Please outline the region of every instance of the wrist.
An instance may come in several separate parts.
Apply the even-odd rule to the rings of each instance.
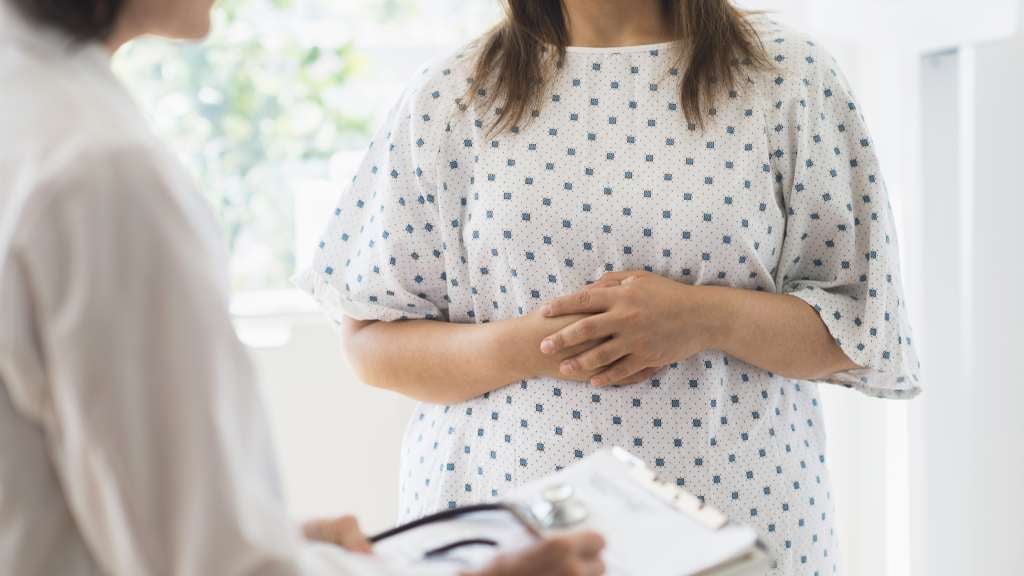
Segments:
[[[528,336],[528,325],[526,315],[501,321],[489,323],[490,331],[487,342],[488,353],[500,375],[503,382],[510,383],[520,380],[533,377],[531,359],[533,350],[527,348],[532,345]]]
[[[705,339],[703,348],[722,351],[728,353],[735,333],[737,322],[736,299],[740,291],[729,287],[709,286],[702,286],[698,288],[704,292],[702,311],[701,317],[703,326],[702,331]]]

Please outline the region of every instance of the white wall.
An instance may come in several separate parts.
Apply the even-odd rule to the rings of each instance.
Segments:
[[[972,437],[964,433],[971,410],[963,411],[972,398],[959,398],[956,391],[970,375],[965,363],[964,349],[971,340],[964,299],[964,268],[969,265],[963,240],[968,234],[969,222],[962,205],[966,197],[959,192],[969,169],[960,162],[968,150],[969,127],[960,122],[960,112],[970,95],[958,89],[969,72],[962,53],[953,50],[927,58],[921,71],[922,92],[931,96],[923,102],[922,153],[926,169],[922,175],[922,187],[928,193],[921,206],[921,236],[934,258],[920,263],[918,267],[919,280],[929,288],[921,293],[925,308],[942,311],[924,317],[919,340],[925,371],[926,393],[914,404],[913,421],[916,431],[913,473],[914,499],[913,503],[915,566],[920,574],[930,574],[930,563],[949,574],[969,573],[972,565],[961,542],[965,531],[957,527],[972,525],[972,504],[967,497],[947,498],[937,506],[943,495],[959,494],[972,477],[970,467],[951,465],[957,453],[970,458]],[[944,551],[939,563],[932,550]]]
[[[913,412],[914,446],[919,447],[912,473],[912,485],[920,488],[912,506],[915,520],[915,574],[941,575],[1019,573],[1024,565],[1024,548],[1019,543],[1024,506],[1018,491],[1024,477],[1024,421],[1018,414],[1024,402],[1024,376],[1017,367],[1024,347],[1024,269],[1020,265],[1021,228],[1020,215],[1024,209],[1024,182],[1020,173],[1024,111],[1024,19],[1013,37],[995,42],[962,44],[958,53],[943,58],[957,61],[961,84],[955,96],[959,116],[932,119],[955,126],[934,126],[931,133],[958,132],[958,140],[944,150],[927,141],[936,157],[924,167],[934,169],[935,186],[924,189],[925,238],[934,257],[922,266],[930,281],[927,353],[931,390]],[[944,194],[951,181],[955,196]]]
[[[367,531],[385,529],[394,523],[398,509],[399,450],[402,434],[413,403],[407,399],[357,383],[343,359],[338,333],[322,319],[303,316],[283,324],[276,320],[264,322],[274,332],[284,330],[283,339],[272,345],[252,349],[275,432],[280,463],[285,473],[286,488],[293,515],[301,519],[336,514],[356,514]],[[243,322],[242,337],[251,338],[252,321]]]

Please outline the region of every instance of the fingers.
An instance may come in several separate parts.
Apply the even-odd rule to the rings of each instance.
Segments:
[[[545,303],[541,309],[543,317],[554,317],[572,314],[591,314],[603,312],[609,307],[610,300],[606,291],[608,287],[600,287],[596,288],[585,288],[574,293],[562,296]]]
[[[599,282],[619,283],[628,278],[641,275],[644,272],[634,271],[617,271],[613,272],[609,272],[603,275],[598,281]]]
[[[351,516],[343,516],[330,523],[332,529],[335,536],[335,542],[340,546],[348,550],[365,553],[372,553],[372,546],[363,533],[355,517]]]
[[[597,576],[604,574],[605,567],[601,557],[601,553],[605,547],[605,539],[595,532],[588,532],[566,537],[571,539],[574,549],[572,554],[575,558],[571,559],[566,575]]]
[[[559,351],[612,335],[612,328],[606,315],[598,314],[577,321],[563,328],[554,334],[544,339],[540,345],[541,352],[545,354],[553,354]]]
[[[599,534],[592,532],[582,533],[552,538],[543,545],[541,554],[548,556],[545,564],[551,567],[550,575],[555,576],[599,576],[605,573],[605,567],[600,555],[605,546],[605,540]]]
[[[552,317],[574,314],[596,313],[606,311],[609,303],[607,302],[608,294],[602,292],[602,289],[615,287],[624,282],[630,282],[647,273],[638,271],[620,271],[605,273],[601,278],[578,291],[552,300],[544,304],[541,309],[542,315],[546,317]]]
[[[606,543],[598,533],[588,532],[550,538],[522,552],[501,557],[477,576],[602,576],[606,571],[601,555]]]
[[[659,372],[660,368],[654,367],[649,367],[621,381],[621,384],[635,384],[643,382],[652,378]],[[618,382],[612,382],[612,386]]]
[[[586,285],[581,289],[585,290],[610,287],[618,285],[620,281],[614,280],[607,280],[603,278],[591,283]]]
[[[317,520],[306,523],[303,527],[303,532],[307,539],[314,540],[338,546],[351,551],[368,554],[372,552],[372,545],[361,530],[355,517],[351,516],[344,516],[339,518],[327,520]]]
[[[586,532],[573,535],[570,537],[573,541],[576,547],[577,552],[584,558],[592,558],[597,556],[602,552],[606,545],[606,541],[599,533],[593,532]]]
[[[592,373],[597,371],[601,368],[612,364],[627,355],[628,351],[624,347],[620,339],[612,339],[576,356],[563,361],[560,366],[560,374],[567,376],[579,373]],[[644,367],[640,366],[636,372]],[[634,372],[623,375],[628,376]]]
[[[648,368],[641,361],[637,356],[631,354],[623,357],[604,370],[594,375],[590,380],[591,386],[602,387],[626,381],[627,378]]]
[[[350,516],[345,518],[350,519],[350,523],[345,531],[342,540],[342,547],[352,551],[368,554],[372,553],[373,549],[372,545],[362,531],[355,518]]]

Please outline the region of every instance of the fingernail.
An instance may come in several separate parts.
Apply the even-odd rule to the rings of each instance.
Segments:
[[[541,311],[542,315],[547,316],[551,315],[552,309],[550,305],[543,305]]]
[[[601,379],[597,378],[592,378],[590,381],[591,386],[593,386],[598,387],[602,385],[602,383]]]
[[[553,352],[555,347],[554,342],[548,339],[542,341],[540,346],[541,352],[547,354]]]
[[[573,366],[571,362],[565,362],[560,365],[560,372],[563,374],[569,374],[573,372]]]

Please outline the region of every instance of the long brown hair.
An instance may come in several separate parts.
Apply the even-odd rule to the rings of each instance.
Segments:
[[[567,18],[562,0],[504,0],[506,18],[483,38],[466,100],[485,109],[495,108],[496,117],[491,128],[493,132],[501,132],[517,125],[526,113],[536,105],[541,91],[564,60],[568,38]],[[673,37],[680,40],[679,59],[686,58],[685,71],[681,80],[681,108],[689,122],[703,127],[706,114],[722,89],[734,89],[744,67],[767,68],[770,62],[756,31],[745,14],[734,8],[728,0],[659,0],[664,17],[670,21]],[[549,55],[548,46],[555,48]]]

